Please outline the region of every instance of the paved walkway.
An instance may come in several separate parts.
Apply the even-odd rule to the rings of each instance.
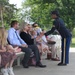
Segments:
[[[39,68],[33,67],[29,67],[29,69],[25,69],[21,66],[19,67],[15,66],[14,69],[15,75],[75,75],[75,48],[71,48],[70,51],[70,61],[69,65],[65,66],[58,66],[56,65],[60,62],[56,61],[48,60],[43,59],[45,58],[44,56],[42,61],[44,65],[45,64],[48,66],[45,68]]]

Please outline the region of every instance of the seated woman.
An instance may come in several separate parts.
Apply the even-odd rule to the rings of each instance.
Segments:
[[[48,53],[50,53],[49,48],[47,44],[47,40],[45,36],[40,36],[42,32],[43,31],[40,32],[39,33],[39,37],[37,34],[36,30],[34,28],[31,32],[30,30],[31,34],[31,36],[34,37],[36,36],[36,43],[39,49],[39,51],[41,54],[46,53],[50,54]],[[43,29],[44,33],[45,31]]]
[[[38,47],[40,53],[46,52],[47,51],[48,53],[49,50],[47,45],[45,44],[41,44],[44,42],[41,41],[41,37],[43,41],[43,37],[40,35],[37,36],[36,32],[34,31],[30,25],[26,23],[26,24],[23,25],[22,30],[20,34],[21,38],[29,45],[34,45],[34,41],[37,41],[37,44],[36,44]],[[39,43],[39,41],[40,41],[40,42]]]
[[[11,48],[12,46],[11,45],[7,45],[7,35],[6,30],[2,27],[0,27],[0,65],[1,71],[3,75],[15,75],[13,71],[13,67],[12,67],[14,60],[16,57],[15,53],[16,49],[15,48],[15,52],[13,47],[13,49]]]
[[[43,36],[39,39],[36,39],[37,45],[41,47],[39,51],[40,51],[41,54],[50,53],[49,48],[47,44],[47,41],[45,36]]]
[[[33,61],[29,63],[29,65],[36,65],[37,61],[36,59],[39,58],[40,59],[39,49],[38,48],[36,44],[34,44],[34,39],[35,38],[31,37],[30,30],[31,32],[31,26],[30,25],[26,23],[26,24],[23,25],[20,33],[20,37],[27,43],[28,47],[32,49],[35,57],[34,56],[31,60],[35,59],[34,60],[35,64],[33,62]],[[37,55],[37,54],[39,54],[38,58]],[[36,51],[36,52],[35,53],[35,51]]]

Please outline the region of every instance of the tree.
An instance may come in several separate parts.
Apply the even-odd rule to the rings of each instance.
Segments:
[[[41,0],[30,0],[32,1],[27,0],[24,4],[23,2],[23,11],[25,8],[25,11],[27,12],[23,13],[23,17],[29,16],[30,14],[30,17],[31,21],[36,22],[43,28],[46,27],[50,27],[48,26],[52,27],[48,24],[52,24],[51,23],[50,19],[51,21],[50,15],[50,11],[54,8],[55,8],[54,4],[49,5],[47,2],[46,4],[42,2],[44,0],[39,1]],[[26,11],[27,6],[29,8],[31,9],[29,10]],[[51,6],[52,6],[52,7],[51,8]]]
[[[6,0],[0,0],[0,9],[1,13],[0,11],[1,17],[2,26],[4,26],[3,23],[3,10],[6,4],[8,4],[8,0],[4,1]]]
[[[23,10],[25,9],[26,12],[25,13],[23,12],[23,17],[28,16],[28,14],[32,22],[33,21],[38,23],[42,26],[40,27],[45,27],[49,28],[49,25],[51,28],[52,23],[50,15],[50,12],[55,9],[59,10],[60,14],[60,15],[64,20],[67,27],[72,31],[75,26],[74,23],[75,25],[75,13],[74,15],[75,9],[75,0],[30,0],[32,1],[28,0],[25,0],[23,4]],[[30,8],[31,9],[26,11],[26,8]]]
[[[7,27],[9,26],[7,25],[9,25],[11,20],[17,17],[15,16],[17,15],[15,15],[17,11],[17,9],[15,5],[13,4],[9,4],[9,0],[0,0],[0,9],[1,13],[0,11],[1,17],[0,15],[1,19],[1,24],[4,28],[4,26]]]
[[[67,27],[72,31],[75,26],[75,0],[61,0],[62,4],[62,8],[60,8],[60,10],[62,17],[63,18],[65,22]]]

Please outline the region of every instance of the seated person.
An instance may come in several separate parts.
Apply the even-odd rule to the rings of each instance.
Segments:
[[[7,46],[7,35],[6,37],[7,34],[5,28],[1,27],[0,28],[0,66],[2,74],[3,75],[10,75],[8,74],[13,75],[15,75],[13,71],[13,67],[12,66],[14,61],[16,57],[14,50],[10,49],[12,48],[8,49],[7,48],[8,44]]]
[[[31,32],[31,26],[27,24],[24,24],[21,31],[20,35],[23,40],[29,45],[33,45],[32,44],[34,45],[34,37],[39,44],[35,44],[38,45],[39,51],[41,53],[47,52],[48,54],[49,50],[48,47],[46,43],[47,43],[47,41],[45,37],[46,36],[42,36],[41,38],[40,34],[38,37],[37,34],[35,38],[34,36],[36,35],[32,36],[33,35],[29,32]],[[45,42],[45,40],[46,40],[46,41]]]
[[[42,65],[42,63],[40,61],[40,56],[37,46],[32,45],[28,45],[28,44],[24,42],[26,41],[23,41],[19,35],[19,33],[17,31],[19,27],[19,25],[18,21],[15,20],[11,22],[11,27],[8,31],[8,39],[11,45],[14,45],[12,46],[17,45],[20,49],[21,47],[21,51],[25,52],[24,59],[23,57],[22,64],[24,68],[28,68],[29,67],[28,62],[30,58],[31,53],[34,52],[34,53],[36,60],[36,66],[38,67],[42,67],[42,68],[46,67],[46,65]]]
[[[42,30],[38,25],[37,23],[34,23],[32,26],[35,31],[36,31],[37,35],[40,35],[40,32],[42,32]]]

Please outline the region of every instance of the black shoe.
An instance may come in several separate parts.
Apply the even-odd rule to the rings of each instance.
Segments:
[[[23,65],[24,68],[29,68],[29,66],[27,65]]]
[[[37,67],[45,68],[47,66],[45,65],[40,64],[42,63],[37,63],[36,66]]]
[[[67,64],[65,63],[60,63],[62,62],[58,63],[58,66],[67,66]]]
[[[25,68],[29,68],[29,65],[28,64],[24,64],[23,60],[22,62],[22,66]]]
[[[63,63],[61,62],[59,63],[57,64],[60,65]]]

